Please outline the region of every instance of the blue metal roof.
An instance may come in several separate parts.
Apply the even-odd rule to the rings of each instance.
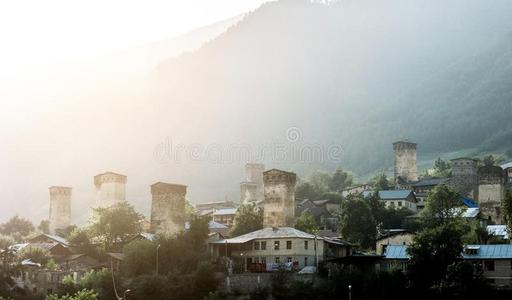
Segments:
[[[471,199],[466,197],[462,197],[462,198],[464,205],[465,205],[469,208],[477,208],[478,206],[476,202],[473,202],[475,201]]]
[[[489,259],[489,260],[502,259],[512,259],[512,244],[501,244],[497,245],[466,245],[465,248],[477,249],[476,254],[469,254],[463,253],[463,259],[480,259],[484,260]],[[407,245],[388,245],[384,254],[385,259],[398,260],[405,260],[409,259],[409,255],[407,253]]]
[[[406,251],[408,246],[404,245],[388,245],[384,254],[385,258],[386,259],[390,259],[398,260],[400,259],[407,260],[410,258],[409,257]]]
[[[382,190],[384,191],[379,191],[379,198],[383,200],[394,199],[405,199],[413,192],[410,190]]]
[[[477,253],[478,254],[472,255],[464,253],[463,255],[464,259],[512,259],[512,244],[501,244],[497,245],[467,245],[466,247],[478,248]]]

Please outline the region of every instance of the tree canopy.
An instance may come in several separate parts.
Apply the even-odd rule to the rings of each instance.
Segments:
[[[304,232],[306,232],[312,234],[317,234],[319,230],[319,228],[315,219],[309,212],[305,211],[296,219],[295,226],[295,228]]]
[[[352,196],[343,201],[340,217],[339,231],[343,237],[351,242],[359,244],[364,248],[373,248],[376,237],[376,224],[370,208],[367,202],[359,197]]]
[[[10,236],[18,235],[22,237],[29,235],[35,228],[31,221],[16,215],[10,219],[6,222],[0,225],[0,233],[7,235],[12,235]]]
[[[94,208],[94,216],[90,226],[91,232],[94,236],[102,241],[105,249],[111,249],[116,242],[121,244],[125,242],[134,235],[141,232],[141,221],[144,217],[135,211],[132,205],[126,202],[120,202],[111,207],[105,208]]]
[[[234,225],[231,230],[231,236],[237,236],[241,235],[258,230],[263,228],[263,210],[257,208],[255,204],[251,203],[252,204],[243,204],[238,207],[235,217],[234,221]]]

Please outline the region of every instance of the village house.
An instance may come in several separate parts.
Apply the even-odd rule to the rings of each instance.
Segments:
[[[500,244],[498,245],[466,245],[462,254],[463,260],[471,263],[476,270],[483,271],[483,275],[492,283],[498,286],[508,287],[512,287],[512,244]],[[384,254],[384,262],[385,270],[406,270],[409,262],[409,258],[406,245],[388,245]]]
[[[382,190],[378,191],[379,199],[384,202],[385,208],[397,208],[395,209],[403,208],[407,208],[413,212],[417,212],[417,203],[418,201],[413,191],[411,190]],[[369,198],[373,193],[369,191],[363,193],[364,198]]]
[[[221,224],[229,227],[233,226],[236,213],[237,209],[235,208],[222,208],[224,209],[219,209],[215,210],[212,214],[213,221],[219,224]]]
[[[328,256],[350,255],[351,251],[351,245],[340,240],[324,238],[309,234],[293,228],[287,227],[281,227],[277,228],[266,228],[233,238],[210,242],[210,250],[213,258],[227,257],[235,263],[235,271],[240,272],[266,272],[276,270],[284,267],[290,269],[298,270],[308,266],[314,267]]]
[[[407,230],[403,229],[391,229],[385,231],[376,241],[376,248],[377,254],[383,255],[386,251],[386,248],[390,245],[408,245],[412,244],[413,239],[414,235],[413,233]]]

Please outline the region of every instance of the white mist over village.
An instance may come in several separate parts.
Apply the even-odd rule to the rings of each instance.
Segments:
[[[0,5],[0,102],[0,138],[3,144],[0,157],[0,300],[160,300],[410,299],[509,299],[512,295],[512,67],[512,3],[507,0],[401,0],[321,1],[299,0],[98,1],[24,0]]]

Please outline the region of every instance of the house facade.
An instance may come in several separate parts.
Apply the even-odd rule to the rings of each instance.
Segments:
[[[238,267],[238,272],[267,272],[279,269],[284,267],[290,269],[298,270],[308,266],[315,266],[324,260],[327,255],[350,255],[351,245],[335,239],[327,239],[306,233],[290,227],[280,227],[278,228],[266,228],[240,236],[232,238],[210,242],[210,249],[211,253],[214,258],[226,257],[233,261]]]

